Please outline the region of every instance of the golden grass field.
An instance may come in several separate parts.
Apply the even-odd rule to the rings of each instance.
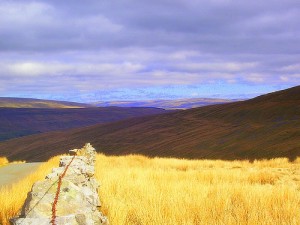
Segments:
[[[135,155],[123,156],[106,156],[98,153],[96,167],[96,178],[102,183],[99,192],[102,203],[102,211],[109,219],[112,225],[172,225],[176,224],[185,225],[229,225],[233,224],[240,225],[283,225],[300,224],[300,159],[296,159],[293,163],[283,158],[250,162],[244,161],[198,160],[189,160],[158,158],[150,158]],[[0,188],[0,202],[1,206],[0,223],[4,225],[8,225],[7,218],[15,216],[23,203],[34,181],[41,179],[50,172],[50,168],[58,166],[58,156],[41,166],[39,170],[13,186]]]

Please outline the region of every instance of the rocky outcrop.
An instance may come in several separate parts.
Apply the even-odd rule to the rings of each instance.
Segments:
[[[55,218],[54,220],[56,225],[108,225],[108,219],[98,210],[101,205],[99,200],[98,191],[99,185],[94,177],[95,169],[94,169],[96,150],[88,143],[81,149],[75,149],[70,151],[76,156],[65,156],[61,157],[59,167],[53,169],[51,173],[46,176],[45,180],[39,181],[34,184],[31,191],[28,195],[19,217],[12,219],[12,225],[46,225],[53,224],[53,211],[55,211]],[[59,186],[59,177],[67,171],[61,180],[61,184]],[[55,207],[53,210],[53,203],[55,202],[55,198],[57,198],[57,202]],[[57,194],[59,188],[59,194],[57,197]]]

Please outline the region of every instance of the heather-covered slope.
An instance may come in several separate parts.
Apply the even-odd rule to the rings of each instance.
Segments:
[[[139,116],[149,115],[166,112],[162,109],[150,108],[132,108],[110,107],[100,108],[93,107],[95,108],[85,108],[63,109],[25,108],[0,108],[0,141],[22,136],[33,134],[78,127],[82,127],[95,124],[111,122]]]
[[[67,149],[82,145],[86,142],[90,142],[99,150],[109,154],[122,154],[137,153],[152,156],[168,156],[194,158],[227,159],[254,159],[280,157],[287,157],[291,160],[300,155],[300,86],[282,91],[269,94],[246,101],[204,107],[158,115],[130,119],[122,121],[59,132],[37,135],[11,140],[0,144],[0,154],[7,156],[11,159],[42,160],[63,152]]]

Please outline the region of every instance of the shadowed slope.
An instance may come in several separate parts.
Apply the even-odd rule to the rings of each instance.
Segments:
[[[53,155],[64,152],[66,148],[74,148],[87,142],[91,142],[97,149],[108,154],[122,154],[137,153],[152,156],[168,156],[192,158],[231,159],[252,159],[282,157],[287,157],[291,160],[300,155],[300,86],[280,92],[276,92],[246,101],[204,107],[159,115],[130,119],[118,122],[71,130],[64,132],[56,132],[39,135],[35,135],[0,143],[0,154],[7,156],[11,159],[39,160],[48,158]]]
[[[166,112],[162,109],[150,108],[126,108],[114,107],[98,108],[94,107],[94,108],[61,109],[36,109],[30,108],[26,109],[20,108],[0,108],[0,141],[22,136],[51,131],[86,126],[101,123],[105,123],[139,116],[156,114]]]

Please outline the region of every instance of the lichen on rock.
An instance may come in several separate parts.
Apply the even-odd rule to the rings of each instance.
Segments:
[[[98,209],[101,205],[98,194],[99,185],[97,181],[94,177],[95,171],[94,167],[96,155],[95,149],[88,143],[83,148],[70,150],[70,152],[76,155],[70,165],[73,156],[61,156],[59,167],[52,170],[52,173],[48,174],[44,180],[36,182],[33,186],[31,192],[29,192],[26,200],[18,217],[11,220],[13,225],[49,225],[52,218],[52,207],[58,186],[58,179],[65,170],[67,165],[69,165],[68,169],[62,180],[60,188],[59,196],[56,208],[56,212],[55,225],[108,225],[108,220]]]

